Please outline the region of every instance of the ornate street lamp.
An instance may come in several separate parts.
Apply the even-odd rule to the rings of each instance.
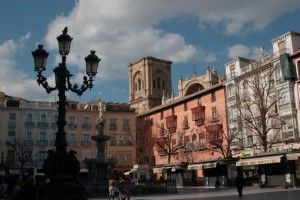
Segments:
[[[50,93],[55,90],[58,90],[58,95],[59,99],[58,104],[58,118],[57,122],[58,130],[55,141],[55,150],[48,150],[48,156],[45,161],[43,167],[45,174],[49,181],[40,188],[39,195],[39,199],[56,199],[54,200],[66,199],[70,200],[72,199],[81,200],[86,199],[84,194],[85,190],[78,178],[78,174],[80,169],[80,164],[76,157],[76,152],[72,150],[67,151],[67,142],[65,130],[64,130],[66,123],[65,117],[66,113],[66,97],[65,92],[70,90],[80,96],[89,88],[90,90],[93,86],[93,78],[96,74],[100,60],[95,53],[95,51],[91,51],[91,54],[85,58],[86,64],[86,74],[88,75],[83,77],[83,85],[79,88],[77,84],[71,85],[70,78],[72,76],[66,66],[66,56],[69,54],[71,45],[72,38],[67,34],[68,30],[66,26],[61,35],[57,37],[59,45],[59,52],[62,57],[62,62],[55,68],[53,70],[55,74],[55,87],[49,87],[47,80],[41,73],[46,69],[46,64],[49,53],[44,50],[42,45],[38,45],[38,48],[34,51],[32,53],[34,60],[34,70],[38,73],[37,83],[45,88],[46,92]]]

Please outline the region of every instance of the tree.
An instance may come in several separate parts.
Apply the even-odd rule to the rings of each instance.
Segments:
[[[153,133],[153,139],[158,151],[163,153],[168,156],[167,157],[168,163],[171,163],[171,159],[172,155],[175,155],[180,149],[184,148],[183,142],[183,138],[184,132],[180,131],[176,132],[176,129],[173,129],[174,127],[169,128],[165,129],[163,125],[157,125],[157,131]]]
[[[221,154],[224,159],[231,158],[232,158],[232,152],[231,148],[233,144],[235,141],[240,139],[240,132],[236,131],[232,131],[232,130],[228,132],[229,129],[226,122],[225,113],[222,117],[222,114],[219,114],[213,118],[211,117],[206,117],[204,127],[205,128],[200,131],[200,138],[202,138],[206,141],[202,144],[211,151],[211,153],[217,152],[217,153]]]
[[[283,86],[275,88],[275,74],[280,73],[279,68],[274,67],[272,63],[266,64],[268,65],[254,67],[250,64],[251,70],[247,74],[239,79],[239,83],[240,91],[239,89],[240,102],[237,107],[244,130],[247,137],[245,142],[253,142],[255,139],[259,149],[264,152],[271,150],[274,144],[280,140],[280,131],[285,122],[285,121],[277,112],[277,105],[289,95],[289,94],[285,92]]]
[[[153,123],[153,121],[147,117],[145,118],[139,117],[141,118],[136,118],[136,135],[133,135],[133,134],[129,132],[129,136],[131,137],[134,147],[135,146],[137,154],[137,164],[143,164],[154,165],[153,152],[153,139],[151,130]]]
[[[17,138],[15,143],[12,146],[15,152],[16,158],[18,162],[19,162],[21,167],[21,171],[23,172],[25,164],[31,160],[32,159],[33,147],[32,142],[26,139],[22,138]]]

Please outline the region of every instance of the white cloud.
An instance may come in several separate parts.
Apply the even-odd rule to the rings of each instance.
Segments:
[[[227,56],[232,59],[233,59],[237,57],[242,57],[252,59],[258,59],[260,56],[260,47],[249,47],[241,44],[238,44],[231,46],[227,48]]]
[[[26,43],[30,37],[30,33],[28,33],[21,37],[18,41],[10,40],[6,41],[2,44],[0,44],[0,51],[1,69],[0,78],[1,82],[0,91],[2,91],[9,95],[14,96],[22,97],[26,98],[27,97],[34,97],[41,96],[41,92],[45,93],[44,89],[43,89],[37,85],[36,80],[31,77],[23,71],[17,69],[16,63],[14,59],[19,52],[24,48]],[[46,100],[50,96],[45,95]]]
[[[67,16],[59,16],[49,24],[46,40],[49,49],[57,49],[57,43],[56,38],[65,26],[69,26],[69,34],[73,37],[71,53],[68,58],[68,62],[72,65],[78,66],[81,71],[84,71],[84,57],[88,55],[90,49],[96,50],[96,54],[102,58],[98,75],[101,79],[110,79],[127,78],[127,65],[135,60],[143,56],[153,56],[179,63],[189,61],[212,62],[216,60],[215,53],[210,52],[206,52],[200,47],[192,44],[188,44],[183,36],[176,33],[171,33],[155,28],[157,24],[165,20],[176,19],[186,16],[192,16],[197,18],[201,28],[211,26],[223,31],[226,34],[243,34],[253,31],[261,30],[284,13],[296,9],[298,0],[289,0],[291,1],[277,0],[270,1],[264,0],[255,0],[251,1],[229,0],[224,1],[210,0],[198,1],[200,0],[166,0],[162,1],[158,0],[141,0],[137,1],[133,0],[112,0],[108,1],[102,0],[79,0],[71,13]],[[229,49],[229,56],[238,55],[234,49],[239,48],[246,55],[254,56],[254,49],[250,49],[240,46],[236,46]]]

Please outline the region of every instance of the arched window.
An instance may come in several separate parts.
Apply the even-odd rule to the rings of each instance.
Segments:
[[[141,90],[141,79],[139,77],[138,82],[138,90]]]

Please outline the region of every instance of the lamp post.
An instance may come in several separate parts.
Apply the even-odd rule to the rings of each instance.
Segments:
[[[55,149],[47,151],[48,155],[44,162],[43,169],[45,174],[49,181],[43,185],[39,190],[39,199],[48,200],[53,199],[58,200],[62,199],[75,200],[81,200],[85,199],[85,189],[78,178],[78,174],[80,169],[80,164],[76,157],[76,151],[72,150],[67,151],[67,142],[65,130],[66,120],[65,118],[66,114],[66,97],[65,92],[69,90],[80,96],[89,88],[90,90],[93,86],[93,78],[96,74],[100,60],[95,53],[95,51],[91,51],[91,54],[85,57],[86,65],[86,74],[88,75],[83,77],[83,85],[79,88],[76,84],[72,85],[70,81],[72,75],[66,67],[66,58],[69,53],[72,39],[67,33],[68,31],[67,26],[61,35],[57,37],[59,48],[59,52],[63,61],[58,66],[53,69],[55,76],[55,87],[49,87],[47,80],[41,73],[46,70],[46,63],[49,53],[44,50],[42,45],[38,45],[38,48],[32,52],[35,67],[34,69],[37,73],[37,83],[45,88],[46,92],[50,93],[55,90],[58,90],[59,101],[57,102],[58,106],[58,118],[57,123],[58,129],[55,140]]]

